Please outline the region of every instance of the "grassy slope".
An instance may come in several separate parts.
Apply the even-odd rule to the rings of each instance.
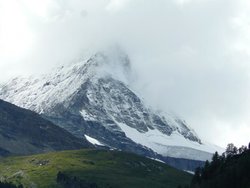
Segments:
[[[161,188],[176,188],[178,184],[188,184],[191,179],[191,175],[168,166],[162,163],[145,158],[132,154],[114,151],[86,150],[76,150],[74,151],[67,151],[43,154],[23,157],[13,157],[5,158],[0,160],[0,180],[7,179],[7,181],[11,181],[17,183],[21,183],[26,187],[30,187],[30,185],[37,185],[37,187],[60,187],[56,182],[56,177],[58,170],[71,176],[77,176],[78,178],[97,183],[99,187],[106,187],[108,183],[110,187],[133,188]]]

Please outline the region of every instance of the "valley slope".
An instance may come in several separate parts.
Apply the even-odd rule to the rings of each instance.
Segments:
[[[86,188],[90,187],[101,188],[136,188],[140,187],[147,188],[176,188],[180,184],[189,184],[192,176],[185,172],[177,170],[163,163],[159,162],[132,154],[117,151],[85,150],[77,150],[75,151],[68,151],[51,153],[22,157],[11,157],[0,160],[0,180],[4,180],[16,183],[17,185],[21,184],[25,187],[36,187],[43,188],[47,187],[60,188],[66,187],[64,188],[74,187],[75,184],[84,184]],[[64,176],[60,178],[56,178],[59,172]]]

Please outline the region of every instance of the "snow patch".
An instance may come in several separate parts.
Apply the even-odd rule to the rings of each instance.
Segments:
[[[91,143],[95,145],[104,146],[103,144],[96,139],[91,137],[87,135],[84,135],[87,140]]]
[[[193,175],[196,174],[192,171],[184,170],[186,172]]]
[[[95,117],[96,116],[94,116],[89,113],[84,109],[83,108],[80,112],[80,113],[84,119],[84,120],[89,121],[95,121],[96,120]]]
[[[155,158],[148,158],[159,162],[166,164],[165,162],[159,159]]]

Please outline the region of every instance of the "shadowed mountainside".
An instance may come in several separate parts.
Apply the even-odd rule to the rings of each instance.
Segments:
[[[44,119],[34,112],[24,109],[18,107],[14,105],[1,100],[0,101],[0,156],[15,155],[23,155],[39,153],[51,151],[62,150],[77,149],[89,147],[90,145],[84,138],[80,139],[75,137],[69,133],[65,130],[55,125],[49,121]]]

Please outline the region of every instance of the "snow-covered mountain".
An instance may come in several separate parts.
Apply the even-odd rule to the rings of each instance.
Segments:
[[[188,127],[185,121],[173,115],[167,113],[161,115],[150,108],[145,103],[129,86],[128,81],[130,77],[130,61],[128,55],[120,50],[113,50],[97,53],[86,60],[82,60],[76,63],[61,67],[50,74],[26,78],[15,78],[4,84],[0,85],[0,98],[24,108],[32,110],[42,115],[56,124],[64,128],[78,137],[84,137],[95,144],[132,152],[156,158],[158,156],[179,158],[204,161],[211,158],[212,153],[221,148],[204,143],[193,130]]]

